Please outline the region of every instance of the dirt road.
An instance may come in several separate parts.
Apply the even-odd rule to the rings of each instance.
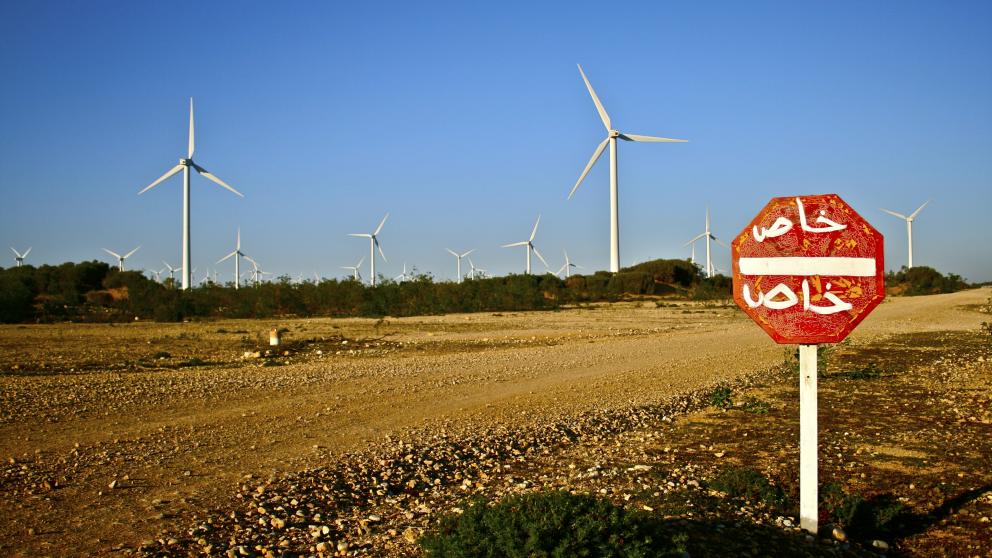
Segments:
[[[132,547],[170,527],[174,518],[214,507],[247,475],[260,476],[324,465],[342,453],[440,426],[463,431],[485,423],[520,429],[541,421],[564,420],[589,410],[655,404],[676,395],[781,363],[784,351],[735,309],[688,304],[656,307],[654,302],[621,304],[543,313],[481,314],[382,320],[296,320],[280,322],[231,321],[190,324],[3,326],[0,331],[0,551],[4,555],[94,555]],[[896,333],[977,329],[984,318],[974,309],[990,297],[989,288],[947,295],[892,299],[879,307],[851,337],[851,344],[866,344]],[[272,327],[285,327],[288,354],[255,357],[263,336]]]

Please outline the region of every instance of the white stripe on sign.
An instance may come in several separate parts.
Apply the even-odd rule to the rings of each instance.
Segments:
[[[802,276],[854,276],[867,277],[876,275],[876,260],[872,258],[830,257],[769,257],[765,258],[739,258],[739,267],[741,275]]]

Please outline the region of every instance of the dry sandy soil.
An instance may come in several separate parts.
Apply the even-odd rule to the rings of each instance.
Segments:
[[[319,472],[358,455],[380,455],[442,439],[471,439],[480,432],[528,433],[634,409],[671,408],[671,415],[687,410],[671,406],[687,394],[704,392],[719,382],[752,378],[783,363],[783,350],[735,308],[683,303],[632,302],[539,313],[478,314],[379,320],[337,319],[100,325],[0,326],[0,555],[97,555],[136,551],[164,554],[210,551],[224,554],[205,534],[221,527],[208,524],[200,533],[186,529],[214,511],[235,516],[248,492],[262,494],[266,485]],[[951,349],[933,340],[963,332],[977,333],[990,316],[978,312],[992,292],[980,289],[948,295],[891,299],[877,308],[852,336],[842,352],[898,351],[915,336],[931,352]],[[347,552],[404,554],[416,548],[353,544]],[[282,327],[284,344],[276,354],[266,355],[268,330]],[[860,451],[906,459],[896,447],[860,447]],[[988,486],[989,467],[963,473]],[[967,464],[990,463],[987,443]],[[985,359],[977,370],[986,392],[991,371]],[[574,453],[555,455],[553,446],[540,452],[546,459],[577,459]],[[989,433],[987,414],[973,417],[980,432]],[[636,428],[619,425],[609,435],[626,436]]]

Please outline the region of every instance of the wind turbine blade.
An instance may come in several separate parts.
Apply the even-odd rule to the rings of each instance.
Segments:
[[[542,262],[545,265],[546,269],[550,269],[550,268],[547,262],[540,253],[537,248],[532,245],[531,246],[535,254]]]
[[[195,150],[194,131],[194,118],[193,103],[193,99],[191,96],[190,101],[190,107],[189,130],[188,154],[188,158],[192,159]]]
[[[227,255],[221,259],[216,262],[218,264],[236,255],[237,255],[237,251],[236,251]]]
[[[140,195],[153,188],[165,180],[177,173],[183,168],[183,164],[178,164],[168,171],[138,193]]]
[[[909,219],[914,219],[927,204],[931,202],[928,200],[909,216]]]
[[[383,261],[388,263],[388,260],[384,254],[380,244],[376,238],[374,241],[375,246],[378,250],[379,253],[383,260]]]
[[[372,234],[374,235],[378,235],[385,223],[389,216],[389,213],[387,213],[379,224],[378,226]]]
[[[587,77],[586,76],[580,65],[577,64],[578,68],[588,90],[592,98],[603,123],[607,130],[609,132],[612,128],[610,119]]]
[[[371,234],[361,233],[349,233],[348,236],[356,237],[371,238],[372,236]]]
[[[706,233],[705,232],[698,235],[687,242],[682,246],[684,247],[689,246],[700,239],[705,237]]]
[[[240,197],[245,197],[241,193],[202,167],[192,162],[192,166],[196,169],[199,174],[217,184],[225,188]]]
[[[113,256],[116,258],[120,259],[121,257],[120,255],[116,253],[105,248],[103,248],[104,251]]]
[[[449,252],[449,253],[457,258],[460,256],[455,252],[449,248],[446,248],[447,252]]]
[[[467,257],[467,256],[475,251],[475,249],[472,249],[462,254],[461,255],[460,257]]]
[[[900,218],[907,221],[908,217],[902,214],[895,212],[882,208],[881,209],[882,211],[899,218]]]
[[[139,250],[141,246],[140,245],[134,249],[126,254],[127,255],[123,256],[125,259],[129,257]]]
[[[254,260],[249,256],[245,255],[244,258],[251,263],[255,267],[257,267],[257,262]]]
[[[12,247],[9,248],[14,252],[16,258],[20,258],[23,257],[17,250]]]
[[[360,267],[363,265],[364,261],[364,257],[362,257],[359,262],[355,267],[361,268]]]
[[[29,247],[25,252],[24,254],[19,257],[23,258],[26,258],[31,251],[33,247]]]
[[[500,246],[505,248],[507,247],[511,247],[524,246],[529,244],[529,241],[520,241],[522,242],[518,242],[510,244],[507,244]]]
[[[533,241],[536,235],[536,234],[541,217],[540,215],[539,215],[536,221],[529,239],[529,241]]]
[[[240,237],[240,227],[238,227],[237,232],[237,240],[236,247],[239,252],[241,246]]]
[[[566,270],[565,269],[568,267],[568,263],[564,264],[557,270],[555,274],[558,275],[559,275]]]
[[[657,137],[633,134],[620,134],[619,138],[629,141],[646,142],[670,142],[675,143],[688,142],[688,140]]]
[[[582,182],[604,151],[609,141],[609,136],[599,144],[599,145],[594,152],[588,163],[570,192],[567,199],[571,199],[571,198]]]
[[[711,238],[719,245],[725,248],[730,249],[730,247],[726,244],[714,236],[711,235]]]

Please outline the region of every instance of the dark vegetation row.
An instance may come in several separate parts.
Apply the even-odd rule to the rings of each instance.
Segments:
[[[601,272],[562,279],[553,275],[519,275],[467,280],[460,284],[434,281],[428,274],[401,283],[385,280],[373,288],[354,280],[331,279],[314,282],[292,283],[288,277],[239,289],[210,282],[188,291],[177,290],[169,279],[160,284],[135,271],[120,272],[105,263],[95,261],[36,267],[28,265],[0,270],[0,323],[72,321],[111,321],[141,319],[172,321],[196,318],[265,318],[277,316],[412,316],[462,312],[548,310],[566,305],[620,300],[626,297],[659,296],[689,300],[730,300],[732,279],[721,275],[707,279],[698,267],[685,260],[654,260],[629,267],[616,274]],[[968,286],[958,275],[945,276],[931,268],[919,267],[888,274],[890,293],[911,295],[951,292]]]

